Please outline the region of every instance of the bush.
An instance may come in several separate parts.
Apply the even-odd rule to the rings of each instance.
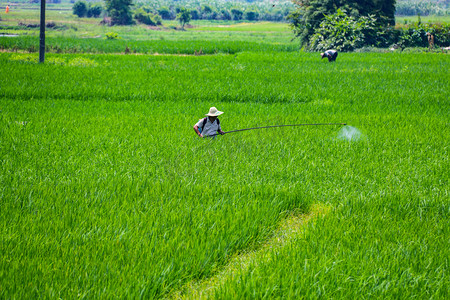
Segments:
[[[258,13],[255,11],[246,11],[245,14],[245,19],[250,21],[254,21],[258,19]]]
[[[113,32],[109,32],[107,33],[106,34],[106,39],[112,40],[119,39],[120,39],[120,38],[117,33]]]
[[[76,15],[81,18],[81,17],[85,17],[87,14],[87,7],[88,7],[85,1],[77,1],[73,6],[73,14]]]
[[[402,30],[399,43],[404,47],[428,47],[428,41],[427,34],[428,32],[434,36],[434,42],[435,46],[442,47],[446,47],[450,45],[450,24],[433,24],[416,22],[407,27]]]
[[[89,4],[89,7],[87,11],[87,17],[91,17],[96,18],[100,17],[101,14],[103,10],[103,7],[99,4],[98,3],[93,5]]]
[[[236,8],[232,8],[234,9],[231,9],[231,13],[233,17],[233,20],[241,20],[243,15],[243,13],[240,9]]]
[[[169,20],[172,19],[171,13],[169,9],[170,8],[164,7],[162,7],[158,9],[158,13],[161,17],[161,18],[165,20]]]
[[[148,25],[153,26],[160,25],[162,24],[160,16],[149,13],[148,13],[142,9],[138,9],[135,13],[134,18],[139,22]]]

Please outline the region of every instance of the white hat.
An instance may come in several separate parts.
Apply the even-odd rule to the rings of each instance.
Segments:
[[[211,107],[208,114],[204,114],[207,116],[218,116],[224,113],[220,111],[218,111],[215,107]]]

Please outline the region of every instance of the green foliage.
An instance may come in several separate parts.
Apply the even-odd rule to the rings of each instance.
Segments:
[[[245,12],[245,19],[250,20],[248,21],[253,21],[257,20],[259,15],[258,12],[250,10]]]
[[[434,38],[434,42],[435,46],[440,47],[446,47],[450,46],[450,24],[433,24],[416,22],[402,29],[400,38],[399,43],[402,47],[429,47],[427,33],[433,34]]]
[[[184,27],[184,26],[190,22],[191,18],[191,14],[189,10],[183,7],[182,9],[181,7],[179,14],[177,15],[177,19],[180,23],[183,29]]]
[[[329,49],[335,49],[341,51],[351,51],[357,48],[368,45],[370,46],[369,41],[377,33],[376,19],[371,15],[357,19],[347,14],[345,10],[338,9],[336,13],[332,15],[326,15],[319,27],[311,38],[309,44],[309,48],[314,51],[321,51]]]
[[[432,15],[443,16],[450,14],[449,5],[448,1],[423,1],[401,0],[397,0],[396,9],[396,15],[405,16],[415,16],[419,15],[426,16]]]
[[[172,19],[171,13],[168,7],[160,7],[158,10],[158,14],[160,15],[162,19],[167,20],[168,20]]]
[[[161,17],[159,15],[155,15],[151,13],[147,13],[144,9],[137,9],[134,14],[134,18],[139,22],[144,24],[152,26],[161,25],[162,23]]]
[[[237,8],[232,8],[231,11],[232,17],[233,15],[233,20],[241,20],[243,15],[243,11]]]
[[[111,18],[111,25],[129,25],[133,24],[132,12],[130,6],[132,6],[132,0],[105,0],[106,8]]]
[[[114,32],[107,32],[109,33],[105,33],[107,34],[105,35],[107,39],[111,40],[115,40],[120,38],[118,34]]]
[[[379,26],[384,27],[395,24],[395,20],[394,16],[395,10],[395,0],[384,1],[372,0],[367,1],[345,0],[292,0],[296,5],[297,9],[291,13],[288,17],[295,34],[300,40],[301,45],[308,44],[311,37],[321,25],[326,16],[332,15],[336,13],[338,9],[345,9],[351,17],[356,18],[374,16]]]
[[[100,17],[101,13],[102,13],[103,9],[102,5],[98,3],[93,4],[89,3],[89,7],[87,11],[87,17],[91,17],[96,18]]]
[[[78,1],[74,3],[72,10],[73,10],[73,14],[76,15],[81,18],[86,16],[88,12],[88,6],[86,2],[84,1]]]

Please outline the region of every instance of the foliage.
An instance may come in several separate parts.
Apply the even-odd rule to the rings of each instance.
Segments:
[[[73,10],[73,14],[76,15],[81,18],[86,16],[88,11],[88,6],[86,2],[84,1],[78,1],[74,3],[72,10]]]
[[[120,38],[118,34],[114,32],[107,32],[109,33],[105,33],[107,34],[105,35],[107,39],[111,40],[115,40]]]
[[[435,46],[440,47],[446,47],[450,46],[450,24],[433,24],[416,22],[402,29],[400,38],[399,43],[402,47],[427,47],[429,46],[427,34],[428,32],[434,36],[434,42]]]
[[[134,18],[139,22],[148,25],[152,26],[161,25],[162,23],[161,17],[159,15],[155,15],[151,13],[146,12],[145,10],[141,8],[142,9],[137,9],[134,13]]]
[[[258,19],[259,14],[255,11],[250,10],[245,12],[245,19],[250,21],[254,21]]]
[[[191,14],[189,10],[185,8],[181,8],[180,11],[177,16],[177,19],[180,23],[182,27],[183,29],[184,27],[184,26],[190,22],[191,18]]]
[[[130,6],[132,6],[132,0],[105,0],[106,8],[111,18],[111,25],[128,25],[133,24],[132,12]]]
[[[170,11],[168,7],[160,7],[158,10],[158,14],[160,15],[163,20],[168,20],[172,19],[172,16]]]
[[[364,16],[358,18],[348,15],[345,10],[338,9],[336,13],[332,15],[326,15],[320,26],[310,40],[308,48],[314,51],[323,51],[329,49],[334,49],[342,51],[349,51],[366,46],[387,46],[393,41],[394,37],[392,37],[390,31],[380,27],[374,15]]]
[[[243,11],[239,10],[241,9],[236,8],[232,8],[231,11],[232,17],[233,15],[233,20],[241,20],[243,15]]]
[[[101,14],[103,10],[103,6],[101,4],[97,3],[93,4],[89,3],[89,6],[87,12],[87,17],[91,17],[96,18],[100,17]]]
[[[345,0],[293,0],[296,6],[296,10],[291,13],[288,17],[295,34],[300,40],[301,45],[308,44],[311,37],[321,25],[321,23],[325,18],[326,15],[332,15],[337,12],[338,9],[345,9],[351,17],[357,19],[361,17],[367,17],[372,14],[376,19],[379,26],[385,27],[389,25],[394,25],[395,0],[383,1],[371,0],[367,1]]]
[[[432,15],[436,15],[440,16],[449,15],[450,13],[448,1],[427,1],[397,0],[396,9],[396,15],[407,16],[413,16],[420,15],[425,16]]]
[[[175,19],[178,13],[180,8],[184,7],[191,11],[191,16],[193,20],[239,20],[246,19],[245,11],[252,11],[258,14],[257,20],[278,21],[283,21],[294,7],[290,0],[264,1],[260,1],[218,0],[213,2],[205,0],[179,0],[177,1],[165,0],[154,2],[138,1],[136,5],[147,5],[152,7],[152,12],[157,13],[164,19],[171,20]],[[254,18],[255,14],[250,14],[249,17]],[[235,10],[235,15],[231,12]]]

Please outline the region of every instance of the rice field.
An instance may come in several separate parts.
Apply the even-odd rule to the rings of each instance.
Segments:
[[[38,64],[38,32],[29,29],[17,37],[0,37],[0,126],[0,299],[62,298],[235,299],[401,298],[442,299],[449,298],[449,221],[450,59],[447,53],[340,53],[335,64],[320,59],[320,54],[301,52],[283,23],[225,24],[199,23],[185,31],[150,31],[144,27],[116,28],[121,40],[104,40],[105,28],[92,27],[91,20],[78,20],[72,29],[48,32],[45,64]],[[213,106],[225,113],[219,117],[223,131],[282,124],[344,123],[348,125],[282,127],[231,133],[211,139],[199,139],[191,127]],[[2,15],[2,24],[13,22]],[[73,18],[65,15],[65,25]]]
[[[0,154],[0,228],[0,298],[182,298],[186,299],[299,298],[448,298],[449,282],[449,99],[449,58],[447,54],[365,53],[343,53],[333,65],[320,59],[319,54],[298,52],[240,52],[235,55],[188,56],[168,55],[46,54],[46,64],[37,64],[37,54],[0,53]],[[278,124],[346,122],[349,126],[313,126],[265,129],[227,134],[213,139],[198,139],[191,127],[213,106],[225,112],[220,118],[223,131]],[[318,217],[311,218],[316,207],[326,208]],[[287,237],[273,244],[280,234]]]

